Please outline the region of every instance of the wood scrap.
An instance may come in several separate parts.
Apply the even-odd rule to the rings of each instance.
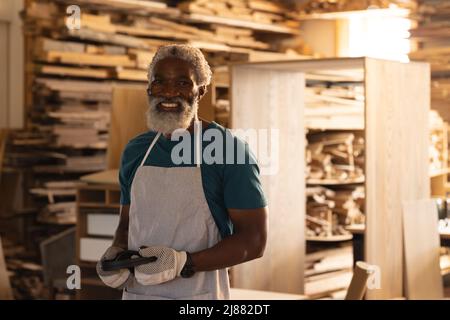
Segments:
[[[362,130],[364,127],[364,96],[363,87],[359,85],[347,86],[334,85],[331,87],[323,86],[319,84],[314,84],[307,87],[305,100],[306,106],[305,113],[306,127],[312,129],[349,129]]]
[[[306,154],[307,170],[307,179],[320,180],[320,179],[329,180],[334,180],[336,184],[342,183],[360,181],[364,176],[363,172],[364,156],[363,152],[364,148],[364,139],[360,133],[322,133],[312,133],[308,135],[308,142]]]
[[[349,235],[349,233],[345,228],[345,226],[356,223],[362,223],[365,221],[363,212],[365,195],[363,186],[354,187],[340,186],[332,189],[321,186],[319,187],[309,187],[306,189],[307,197],[307,203],[306,232],[307,238],[313,239],[315,237],[330,237],[344,235]]]
[[[351,246],[343,246],[345,247],[340,247],[306,254],[305,258],[306,262],[305,279],[305,294],[313,299],[317,299],[330,297],[334,294],[343,290],[346,290],[350,283],[352,275],[352,267],[353,263]]]
[[[447,123],[439,116],[438,111],[430,110],[429,122],[430,134],[430,145],[429,149],[430,169],[430,174],[432,174],[448,168],[448,134]]]

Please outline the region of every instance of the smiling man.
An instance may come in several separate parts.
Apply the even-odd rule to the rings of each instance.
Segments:
[[[105,284],[113,288],[124,289],[122,299],[230,299],[227,268],[263,256],[267,235],[267,205],[259,179],[259,169],[253,156],[245,143],[214,122],[209,123],[197,118],[199,100],[203,97],[211,80],[211,70],[201,51],[186,45],[170,45],[159,48],[149,67],[148,74],[149,81],[148,92],[149,108],[146,116],[149,131],[134,138],[127,145],[123,153],[119,175],[121,192],[120,220],[112,246],[107,250],[97,265],[97,272]],[[225,136],[234,140],[238,152],[246,152],[247,158],[253,160],[242,164],[219,161],[219,163],[195,165],[194,161],[176,165],[171,156],[173,147],[178,143],[169,139],[175,129],[186,129],[191,136],[200,122],[204,130],[213,129],[218,130]],[[137,257],[156,257],[156,261],[137,266],[133,269],[125,268],[114,271],[104,271],[101,261],[114,259],[126,250],[137,251]],[[202,141],[199,150],[208,145]],[[191,139],[193,148],[195,139]],[[224,149],[223,158],[227,157]]]

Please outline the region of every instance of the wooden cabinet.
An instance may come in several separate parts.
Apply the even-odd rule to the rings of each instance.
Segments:
[[[262,182],[269,204],[269,237],[266,252],[263,258],[235,267],[232,271],[234,287],[296,293],[303,293],[304,284],[303,269],[305,245],[305,138],[306,86],[308,81],[337,82],[361,82],[364,88],[364,103],[360,121],[365,143],[364,175],[366,228],[365,259],[368,263],[379,266],[381,271],[381,288],[367,292],[368,299],[385,299],[403,296],[403,273],[402,202],[430,197],[428,148],[429,142],[428,116],[430,101],[430,74],[429,65],[425,63],[402,63],[366,58],[327,59],[235,64],[231,68],[231,128],[236,129],[275,129],[278,133],[277,155],[278,170],[274,173],[262,176]]]

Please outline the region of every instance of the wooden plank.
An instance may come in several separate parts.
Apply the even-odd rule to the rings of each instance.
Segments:
[[[286,12],[286,8],[284,8],[281,6],[275,3],[269,1],[251,0],[252,1],[248,1],[248,4],[251,9],[265,11],[270,12],[283,14]]]
[[[138,68],[146,70],[151,62],[152,59],[155,53],[154,51],[146,50],[140,50],[132,48],[131,47],[128,51],[129,56],[135,60]]]
[[[232,98],[231,127],[243,129],[278,129],[279,136],[278,143],[279,147],[278,156],[279,168],[270,174],[267,166],[261,166],[261,181],[269,206],[269,223],[270,228],[266,250],[262,258],[232,268],[232,283],[234,287],[252,289],[301,294],[303,290],[304,257],[305,249],[305,185],[301,182],[305,180],[304,169],[305,149],[305,137],[302,110],[305,81],[303,73],[270,70],[240,66],[232,66],[232,79],[231,84]],[[255,145],[250,142],[250,148],[254,150],[257,156]],[[292,108],[292,101],[296,101],[296,106]]]
[[[428,173],[428,150],[429,144],[428,117],[430,98],[430,85],[429,66],[424,63],[416,63],[404,64],[367,58],[365,63],[366,107],[366,129],[365,133],[366,153],[366,221],[365,262],[380,267],[381,273],[381,289],[367,291],[368,299],[387,299],[403,296],[403,248],[402,213],[401,205],[403,201],[428,198],[430,194],[430,185]]]
[[[12,290],[4,257],[2,244],[1,237],[0,238],[0,300],[12,300],[13,298]]]
[[[43,65],[41,66],[36,66],[36,71],[43,74],[63,76],[79,77],[83,77],[96,78],[105,79],[109,77],[109,71],[105,69],[80,68],[76,68],[61,66]]]
[[[55,40],[48,38],[38,38],[35,43],[35,51],[38,55],[41,53],[49,51],[73,52],[82,53],[85,51],[86,45],[83,43],[76,42],[62,41]]]
[[[152,29],[142,28],[134,26],[116,25],[115,24],[115,28],[118,33],[122,33],[130,35],[138,36],[155,37],[186,40],[199,38],[198,36],[190,34],[175,32],[165,29]]]
[[[71,64],[82,65],[107,66],[135,67],[135,62],[131,60],[128,55],[100,55],[84,53],[68,52],[52,51],[48,51],[45,56],[45,60],[49,62],[55,62]]]
[[[118,169],[120,165],[120,161],[121,155],[126,145],[130,139],[148,130],[146,123],[145,113],[148,107],[146,88],[145,86],[116,85],[113,89],[113,96],[110,129],[107,152],[107,169]]]
[[[147,76],[147,71],[138,70],[136,69],[116,68],[115,73],[116,77],[119,79],[123,80],[142,81],[146,82],[148,81]]]
[[[167,4],[161,2],[144,0],[78,0],[78,2],[85,3],[86,5],[93,6],[93,5],[110,8],[121,9],[131,11],[135,11],[140,13],[144,12],[151,13],[156,13],[173,16],[175,17],[179,15],[179,10],[175,8],[168,7]]]
[[[436,204],[434,200],[421,200],[417,201],[408,201],[403,203],[403,225],[404,239],[406,283],[405,286],[407,299],[418,300],[432,299],[433,300],[443,299],[443,283],[440,268],[440,241],[437,227],[438,223],[438,214]]]
[[[81,24],[84,27],[90,28],[90,29],[102,32],[110,33],[114,33],[116,32],[116,28],[112,23],[111,25],[111,20],[109,15],[95,15],[83,13],[81,16]]]
[[[172,29],[181,32],[189,33],[199,35],[205,36],[211,38],[215,35],[212,32],[194,27],[186,25],[176,23],[172,21],[162,19],[154,17],[150,17],[149,21],[154,24],[162,27],[166,29]]]
[[[150,47],[143,38],[142,39],[130,36],[117,34],[112,34],[100,32],[86,28],[82,28],[78,30],[76,29],[66,31],[69,36],[76,37],[82,40],[88,40],[111,44],[122,45],[128,47],[146,49]]]
[[[183,15],[181,18],[186,21],[194,22],[199,23],[209,23],[226,25],[236,27],[246,28],[258,31],[261,31],[277,33],[294,35],[298,35],[299,31],[298,30],[286,27],[249,21],[227,18],[222,17],[218,16],[211,16],[202,14],[190,13],[192,14]]]

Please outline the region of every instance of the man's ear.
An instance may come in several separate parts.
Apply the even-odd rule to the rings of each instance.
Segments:
[[[198,90],[198,98],[199,100],[203,98],[202,97],[206,94],[207,90],[207,86],[205,85],[201,86],[200,86]]]

